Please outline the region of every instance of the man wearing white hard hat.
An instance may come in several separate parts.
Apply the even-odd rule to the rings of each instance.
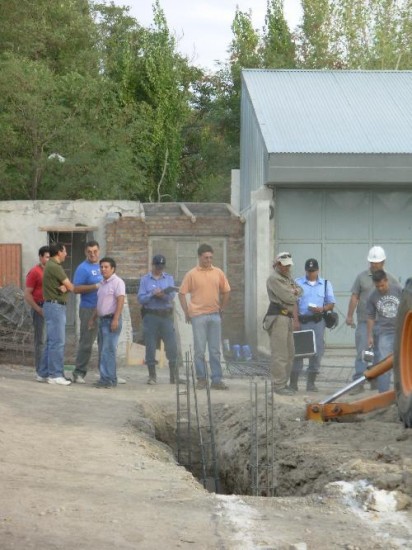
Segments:
[[[367,322],[368,316],[366,310],[366,305],[367,299],[371,291],[375,288],[372,278],[373,273],[379,270],[383,270],[386,258],[385,250],[380,246],[373,246],[369,251],[367,258],[370,268],[359,273],[354,282],[351,291],[351,295],[346,320],[346,324],[350,326],[354,326],[354,321],[353,316],[356,308],[357,321],[355,335],[356,352],[354,380],[362,376],[368,365],[362,359],[362,352],[368,349],[367,326]],[[399,284],[396,278],[391,274],[386,272],[389,283],[394,284]],[[364,391],[363,386],[358,386],[351,393],[356,393]],[[375,360],[379,360],[377,353],[377,342],[375,342]]]
[[[280,395],[293,395],[295,392],[287,386],[292,368],[295,351],[293,339],[293,319],[298,298],[302,295],[302,288],[295,283],[291,276],[290,271],[293,262],[290,252],[281,252],[276,257],[273,264],[274,271],[267,280],[267,291],[270,302],[269,307],[263,322],[263,328],[267,330],[270,338],[271,356],[271,372],[274,392]]]

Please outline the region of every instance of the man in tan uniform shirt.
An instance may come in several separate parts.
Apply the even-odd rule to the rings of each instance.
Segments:
[[[264,322],[264,328],[269,332],[271,351],[271,373],[275,393],[282,395],[293,395],[294,391],[287,387],[293,363],[295,351],[293,337],[293,318],[298,298],[302,294],[302,290],[291,277],[290,270],[293,263],[290,252],[281,252],[276,257],[273,265],[274,271],[267,280],[267,290],[270,303]]]

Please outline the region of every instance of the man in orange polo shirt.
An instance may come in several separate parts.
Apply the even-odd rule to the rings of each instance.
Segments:
[[[222,314],[229,300],[230,286],[226,277],[222,270],[212,265],[213,249],[210,245],[203,244],[198,247],[199,264],[185,275],[179,290],[179,300],[187,322],[192,324],[194,343],[194,356],[197,379],[197,389],[206,389],[206,363],[205,359],[206,343],[208,346],[211,375],[211,389],[227,390],[228,388],[222,380],[222,369],[220,359],[221,325]],[[190,293],[190,300],[188,304],[186,297]]]

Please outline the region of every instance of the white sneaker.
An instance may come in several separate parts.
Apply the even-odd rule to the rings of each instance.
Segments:
[[[42,377],[38,375],[36,375],[35,378],[36,381],[41,383],[45,383],[48,382],[48,378],[46,377]]]
[[[73,382],[80,384],[84,384],[86,383],[84,378],[80,375],[75,375],[73,378]]]
[[[61,377],[51,378],[49,377],[47,381],[49,384],[66,385],[70,385],[71,383],[71,381],[64,378],[65,377]]]
[[[126,384],[126,380],[122,378],[118,377],[117,380],[117,384]]]

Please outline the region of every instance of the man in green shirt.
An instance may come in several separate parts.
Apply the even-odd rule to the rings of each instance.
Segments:
[[[43,290],[44,302],[43,309],[46,323],[47,333],[46,350],[45,348],[46,361],[48,368],[48,384],[69,385],[71,382],[64,377],[64,360],[65,338],[66,314],[67,292],[73,292],[74,286],[70,281],[61,264],[63,263],[67,255],[65,247],[62,243],[55,243],[50,246],[50,259],[47,263],[44,271],[43,282]]]

